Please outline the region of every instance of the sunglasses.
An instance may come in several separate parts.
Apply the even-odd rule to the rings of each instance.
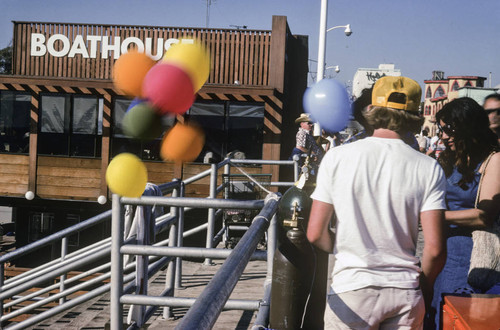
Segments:
[[[496,112],[496,115],[500,115],[500,108],[495,108],[497,109],[485,109],[485,111],[488,115],[492,113]]]
[[[450,124],[446,124],[443,126],[438,123],[438,129],[443,132],[450,136],[455,135],[456,131]]]

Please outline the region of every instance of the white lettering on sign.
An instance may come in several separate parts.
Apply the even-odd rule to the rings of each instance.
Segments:
[[[146,38],[145,42],[139,38],[135,37],[131,37],[125,38],[122,42],[121,37],[113,37],[111,41],[109,36],[87,35],[86,39],[81,35],[76,35],[72,41],[66,36],[62,34],[55,34],[51,36],[46,40],[45,34],[35,33],[31,33],[31,43],[30,56],[44,56],[48,53],[55,57],[65,57],[63,56],[74,57],[79,54],[84,58],[97,58],[99,51],[101,58],[106,59],[109,57],[111,51],[113,59],[118,59],[121,54],[127,53],[129,47],[133,44],[139,52],[144,52],[150,56],[155,60],[161,59],[166,51],[174,44],[180,43],[187,44],[195,43],[193,39],[178,39],[172,38],[168,39],[164,42],[163,38],[156,38],[157,53],[152,55],[153,43],[153,38]]]
[[[70,50],[68,55],[69,57],[73,57],[77,54],[83,55],[81,56],[88,59],[89,55],[85,44],[82,36],[81,35],[77,35]]]

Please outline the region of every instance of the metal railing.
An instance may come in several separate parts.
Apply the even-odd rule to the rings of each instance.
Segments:
[[[227,159],[217,164],[212,164],[210,169],[182,181],[177,180],[158,186],[164,196],[172,193],[172,197],[158,197],[146,196],[136,199],[113,197],[113,202],[117,207],[23,247],[0,257],[0,323],[7,329],[21,329],[35,324],[92,299],[111,290],[115,296],[117,291],[124,294],[120,299],[112,295],[112,312],[120,304],[129,302],[132,298],[128,293],[134,292],[138,300],[134,305],[141,305],[145,298],[141,291],[146,292],[145,288],[138,289],[137,278],[141,272],[148,279],[167,264],[167,288],[160,299],[159,306],[169,306],[164,309],[164,317],[170,314],[170,307],[190,306],[194,304],[194,299],[171,299],[175,288],[180,288],[182,280],[182,257],[205,257],[205,263],[210,264],[212,259],[220,259],[229,258],[230,250],[222,250],[214,248],[221,239],[221,233],[224,229],[215,234],[215,219],[222,209],[235,208],[261,209],[265,202],[261,200],[246,201],[217,199],[216,196],[225,189],[224,184],[217,186],[218,170],[224,166],[224,174],[229,174],[232,166],[251,164],[261,164],[294,166],[294,182],[283,183],[271,181],[271,186],[291,186],[298,179],[298,169],[297,160],[290,161],[237,160]],[[143,237],[144,232],[129,238],[119,235],[115,228],[112,237],[119,237],[119,243],[108,238],[71,253],[67,254],[67,237],[86,229],[111,219],[122,219],[126,225],[132,219],[126,219],[120,204],[126,204],[131,207],[159,205],[171,206],[170,212],[153,219],[154,233],[159,233],[169,229],[169,238],[153,244]],[[47,245],[61,243],[61,257],[45,264],[8,279],[4,278],[5,264]],[[210,175],[210,192],[208,198],[184,198],[185,185],[195,182]],[[207,222],[184,232],[184,213],[192,208],[208,208],[208,217]],[[207,230],[206,248],[191,248],[183,246],[183,238]],[[274,253],[275,246],[273,225],[268,232],[268,252],[256,251],[249,258],[261,260],[269,260],[269,253]],[[18,323],[6,324],[12,319],[23,314],[33,313],[36,309],[58,300],[59,305],[46,310]],[[242,307],[263,310],[262,301],[269,301],[265,298],[260,302],[243,303],[229,300],[226,304],[226,308],[237,308]],[[106,262],[70,278],[66,276],[68,272],[86,267],[99,260],[104,260],[114,256],[115,263]],[[132,327],[142,324],[148,320],[156,308],[142,309]],[[116,263],[117,254],[136,254],[136,263]],[[121,289],[113,288],[109,281],[115,285],[114,279],[118,273],[123,275],[119,281]],[[33,303],[4,314],[4,310],[27,302]],[[143,244],[137,251],[128,244],[137,242],[148,243],[152,245]],[[82,290],[90,291],[71,299],[67,297]],[[38,291],[21,296],[27,290],[41,287]],[[268,280],[273,267],[268,262]],[[252,224],[244,236],[254,230]],[[94,278],[80,283],[81,280],[90,276]],[[43,287],[47,281],[53,281],[53,284]]]

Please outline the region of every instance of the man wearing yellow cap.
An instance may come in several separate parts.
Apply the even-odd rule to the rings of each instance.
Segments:
[[[311,196],[313,201],[307,232],[308,240],[319,248],[335,255],[331,287],[325,312],[325,329],[357,329],[400,328],[415,329],[422,328],[425,308],[432,298],[433,282],[445,263],[446,251],[442,230],[445,206],[444,196],[446,183],[444,173],[436,161],[405,144],[402,139],[406,134],[419,132],[423,119],[417,114],[421,96],[420,86],[414,80],[404,77],[392,77],[387,76],[378,80],[373,87],[372,104],[363,113],[369,125],[374,128],[373,136],[335,148],[326,154],[320,166],[315,190]],[[425,240],[422,259],[415,256],[420,220]],[[334,217],[334,223],[331,231],[330,224]]]

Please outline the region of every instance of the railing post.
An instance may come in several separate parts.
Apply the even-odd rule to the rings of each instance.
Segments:
[[[178,217],[177,246],[182,248],[183,244],[184,220],[184,207],[178,207]],[[175,287],[177,289],[182,289],[182,257],[176,257],[176,264]],[[181,181],[179,190],[180,192],[180,197],[185,197],[185,184]]]
[[[5,272],[4,263],[2,262],[0,262],[0,292],[4,291],[3,290],[4,280],[4,270]],[[0,299],[0,319],[3,315],[3,299]],[[1,322],[0,323],[0,329],[3,326]]]
[[[206,241],[206,248],[213,248],[213,241],[215,225],[215,208],[208,208],[208,223]],[[216,198],[217,182],[217,164],[213,163],[211,165],[210,185],[210,189],[209,198]],[[211,265],[212,261],[210,258],[206,258],[204,262],[205,265]]]
[[[67,236],[62,238],[61,243],[61,259],[60,257],[61,262],[64,260],[67,254],[67,250],[68,242]],[[66,274],[64,274],[60,276],[60,284],[59,288],[60,292],[64,292],[65,286]],[[59,299],[59,304],[62,305],[66,301],[66,297],[63,297]]]
[[[123,294],[123,260],[120,251],[120,249],[123,244],[124,214],[119,194],[113,194],[112,199],[112,228],[111,232],[112,236],[111,255],[111,277],[110,300],[110,330],[123,330],[123,307],[119,300]]]
[[[299,164],[298,162],[300,158],[299,159],[299,155],[295,155],[293,156],[294,166],[294,182],[297,182],[299,178],[300,172]]]
[[[229,162],[225,165],[224,166],[224,176],[227,178],[229,178],[230,173],[230,169],[231,163],[229,159]],[[225,185],[224,188],[224,199],[228,199],[229,197],[229,185]],[[223,184],[227,183],[223,181]]]
[[[267,279],[272,279],[272,275],[273,263],[274,256],[277,246],[277,217],[275,213],[272,218],[269,225],[268,229],[267,254]]]
[[[176,265],[176,261],[174,257],[168,264],[166,275],[165,285],[167,290],[170,290],[172,297],[174,294],[175,281]],[[178,218],[178,207],[174,206],[170,208],[170,214],[177,218],[177,221],[174,221],[171,226],[169,232],[169,241],[168,246],[173,247],[177,246],[177,233],[178,228],[177,224]],[[171,311],[171,307],[166,306],[163,311],[163,317],[166,319],[171,318],[173,315]],[[179,193],[179,189],[175,188],[172,193],[172,197],[178,197]]]

